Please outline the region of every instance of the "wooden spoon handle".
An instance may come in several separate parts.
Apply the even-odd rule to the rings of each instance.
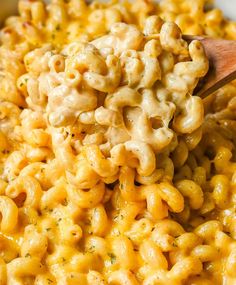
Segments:
[[[210,63],[209,71],[200,84],[195,90],[195,94],[204,98],[223,86],[236,78],[236,41],[225,40],[219,39],[214,39],[205,37],[191,36],[185,36],[186,40],[190,41],[194,39],[201,41],[205,49],[205,51]]]

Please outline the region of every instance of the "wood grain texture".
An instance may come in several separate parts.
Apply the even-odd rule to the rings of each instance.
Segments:
[[[208,73],[199,84],[195,90],[194,94],[204,98],[223,86],[236,78],[236,41],[232,41],[219,39],[213,39],[205,37],[191,36],[183,36],[186,40],[190,41],[195,39],[201,41],[205,49],[205,51],[210,63],[210,67]]]

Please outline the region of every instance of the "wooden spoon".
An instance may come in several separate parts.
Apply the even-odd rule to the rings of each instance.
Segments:
[[[205,51],[210,63],[210,67],[208,72],[206,76],[200,81],[193,94],[204,98],[223,86],[236,78],[236,41],[218,39],[214,39],[206,37],[196,36],[183,36],[187,41],[198,40],[204,45]]]

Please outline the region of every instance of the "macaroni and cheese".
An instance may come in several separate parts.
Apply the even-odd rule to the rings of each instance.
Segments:
[[[209,6],[208,0],[163,0],[156,4],[150,0],[97,2],[87,3],[83,0],[52,0],[47,6],[42,0],[19,0],[19,15],[8,18],[0,34],[1,45],[0,50],[0,285],[167,285],[236,285],[236,83],[232,82],[204,100],[193,94],[195,87],[208,71],[209,64],[202,45],[199,41],[186,42],[181,34],[204,35],[236,40],[236,23],[225,19],[220,10]]]

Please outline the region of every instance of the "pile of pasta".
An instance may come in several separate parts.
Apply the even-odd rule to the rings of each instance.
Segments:
[[[157,4],[147,0],[101,2],[93,1],[90,5],[81,0],[53,0],[47,5],[39,0],[19,0],[19,15],[8,18],[0,34],[1,43],[0,50],[0,285],[8,285],[136,285],[140,284],[147,285],[234,285],[236,281],[236,82],[231,83],[204,100],[193,94],[195,87],[208,70],[209,64],[201,43],[197,41],[186,42],[181,34],[204,35],[236,40],[236,23],[226,20],[219,9],[212,7],[204,0],[164,0]]]

